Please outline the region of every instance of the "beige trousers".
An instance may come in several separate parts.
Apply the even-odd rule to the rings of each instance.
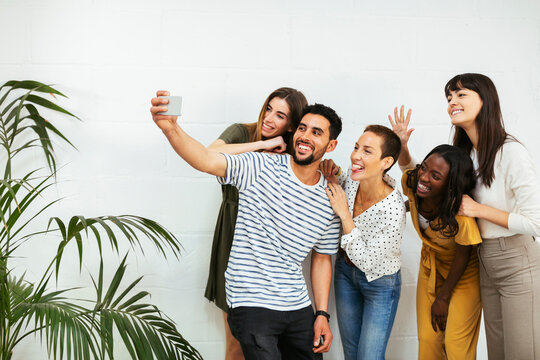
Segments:
[[[540,360],[540,244],[534,241],[533,236],[515,235],[507,238],[484,239],[479,248],[481,297],[483,309],[488,350],[488,359],[493,360]]]

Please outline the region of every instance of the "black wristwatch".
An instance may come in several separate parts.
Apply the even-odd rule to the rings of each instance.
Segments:
[[[330,314],[323,310],[317,310],[315,313],[315,315],[316,317],[320,315],[321,315],[327,318],[328,322],[330,319]]]

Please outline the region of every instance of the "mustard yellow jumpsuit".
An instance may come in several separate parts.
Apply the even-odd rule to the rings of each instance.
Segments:
[[[429,227],[423,231],[419,226],[417,205],[413,190],[406,185],[407,172],[404,172],[402,180],[403,193],[408,197],[411,217],[415,228],[423,243],[418,277],[416,305],[417,313],[417,329],[419,345],[419,360],[433,360],[442,359],[455,360],[476,359],[476,350],[479,333],[481,317],[481,304],[479,284],[479,267],[476,245],[472,252],[468,266],[453,290],[450,300],[446,327],[445,331],[434,332],[431,321],[431,307],[439,290],[445,281],[455,255],[455,244],[466,245],[475,245],[481,243],[481,237],[474,218],[455,216],[459,226],[459,232],[452,238],[444,237],[440,231],[434,231]]]

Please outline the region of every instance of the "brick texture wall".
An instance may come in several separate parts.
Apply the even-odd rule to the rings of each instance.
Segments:
[[[68,134],[80,151],[61,146],[57,151],[63,166],[55,194],[67,199],[49,211],[49,215],[140,214],[157,220],[173,231],[182,241],[184,249],[181,259],[165,262],[152,250],[130,256],[129,270],[132,277],[145,274],[144,285],[153,295],[152,299],[177,323],[180,330],[207,359],[221,359],[224,348],[221,312],[203,298],[213,229],[221,194],[214,178],[191,169],[172,151],[149,116],[149,101],[156,89],[168,89],[174,94],[184,96],[182,125],[195,138],[208,145],[230,123],[255,121],[264,98],[277,87],[290,86],[303,90],[310,103],[319,102],[332,106],[343,117],[344,129],[332,158],[346,168],[348,157],[365,124],[387,124],[387,115],[402,102],[413,109],[411,150],[420,158],[436,145],[448,142],[450,129],[443,86],[455,73],[480,72],[491,76],[498,88],[507,128],[528,147],[534,159],[540,154],[540,3],[536,0],[459,0],[451,2],[428,1],[302,0],[291,1],[147,0],[0,0],[0,82],[12,79],[34,79],[54,84],[71,98],[58,101],[84,120],[75,124],[60,117],[58,126]],[[387,359],[414,359],[417,355],[415,307],[415,285],[421,244],[409,221],[403,242],[402,295],[387,353]],[[38,359],[46,357],[32,338],[18,348],[17,359]],[[61,285],[90,284],[87,277],[79,278],[75,254],[70,265],[74,271],[65,271],[60,278]],[[35,256],[35,247],[27,250],[29,259],[21,259],[19,269],[37,273],[43,264]],[[336,338],[327,359],[343,359],[332,301],[332,327]],[[483,333],[478,348],[478,359],[487,359]],[[54,239],[38,243],[40,252],[48,254]],[[97,265],[88,255],[84,267],[94,271]],[[119,263],[117,257],[110,256],[110,269]],[[399,169],[392,169],[391,176],[400,177]]]

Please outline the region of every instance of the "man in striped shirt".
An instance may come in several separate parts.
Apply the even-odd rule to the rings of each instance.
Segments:
[[[183,131],[170,116],[152,114],[154,119],[178,154],[194,168],[218,176],[219,183],[235,185],[239,191],[239,207],[233,243],[225,277],[227,300],[230,309],[228,319],[232,333],[239,340],[246,359],[321,359],[321,353],[329,351],[332,340],[327,309],[331,278],[331,255],[337,251],[340,225],[325,194],[326,181],[318,170],[320,161],[324,154],[335,149],[341,128],[341,120],[334,110],[321,104],[307,106],[293,139],[294,147],[293,155],[273,155],[261,153],[248,153],[237,155],[227,155],[210,151]],[[314,315],[302,271],[302,262],[312,249],[311,278],[314,300],[317,311]]]

